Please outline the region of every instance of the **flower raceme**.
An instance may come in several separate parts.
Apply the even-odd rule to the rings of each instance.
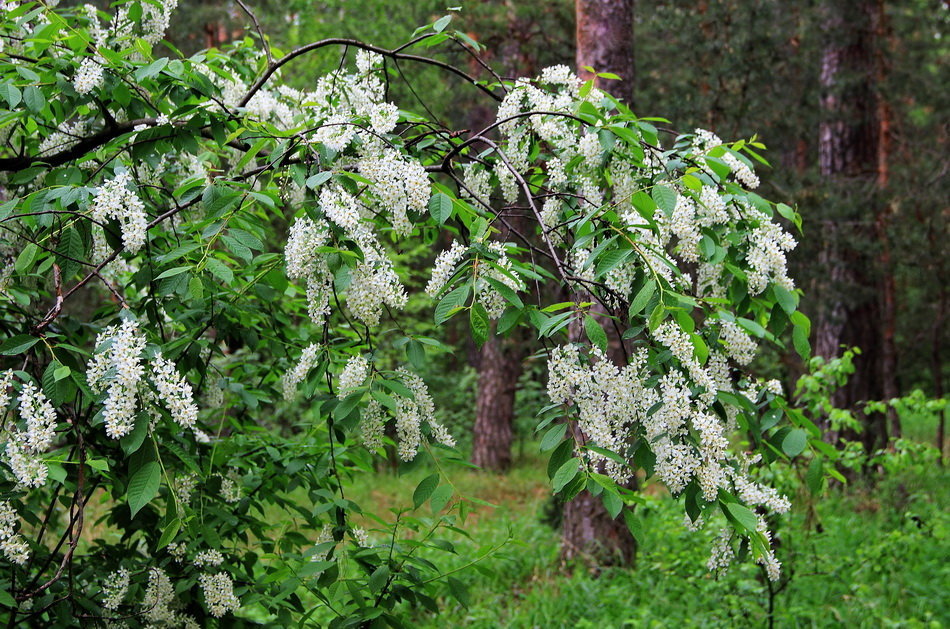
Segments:
[[[93,594],[79,604],[106,619],[129,616],[154,626],[198,626],[248,607],[273,619],[296,613],[296,587],[338,592],[340,617],[396,608],[420,582],[394,567],[409,565],[396,532],[359,529],[343,477],[370,464],[354,442],[376,452],[392,438],[400,461],[440,457],[455,444],[429,390],[428,339],[407,323],[430,303],[438,325],[464,312],[477,344],[522,325],[548,361],[546,421],[576,421],[577,432],[552,425],[557,456],[575,455],[554,484],[564,498],[589,482],[605,482],[611,495],[642,466],[685,502],[689,527],[726,525],[709,560],[710,569],[725,569],[745,539],[771,578],[780,570],[764,515],[788,511],[789,500],[763,482],[760,470],[778,457],[743,451],[733,433],[740,428],[791,456],[807,427],[775,424],[787,408],[775,383],[755,379],[756,356],[788,326],[805,331],[785,259],[796,243],[775,217],[797,215],[756,195],[755,142],[725,143],[709,131],[668,135],[562,65],[504,85],[476,85],[499,98],[497,117],[486,131],[454,134],[390,101],[393,62],[420,59],[400,51],[371,52],[349,42],[340,66],[302,91],[280,84],[285,61],[251,39],[185,59],[153,55],[175,1],[121,3],[111,16],[90,6],[62,11],[68,30],[47,4],[10,8],[0,39],[16,56],[0,58],[4,127],[0,163],[15,165],[0,175],[11,200],[1,207],[12,237],[0,239],[2,299],[10,320],[36,318],[27,333],[3,345],[12,370],[0,374],[8,493],[0,504],[0,552],[16,572],[19,621],[50,622],[54,612],[26,615],[37,565],[66,565],[84,589],[64,580],[49,584],[50,600]],[[42,499],[71,505],[62,540],[73,540],[83,507],[99,491],[113,500],[106,522],[122,529],[119,541],[95,540],[95,555],[27,542],[24,531],[45,530],[28,517]],[[420,290],[417,266],[406,261],[428,247],[438,252]],[[436,495],[433,507],[462,504],[429,482],[413,499]],[[278,511],[306,524],[298,530],[277,530],[269,517]],[[91,291],[96,321],[70,297],[78,291]],[[253,539],[265,549],[230,560]],[[314,508],[297,508],[295,495],[308,495]],[[414,371],[402,366],[394,349],[404,349]],[[35,316],[35,303],[55,303]],[[376,606],[358,593],[372,591]]]

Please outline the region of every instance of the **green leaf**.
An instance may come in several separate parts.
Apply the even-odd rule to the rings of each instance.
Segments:
[[[470,323],[473,339],[479,348],[487,341],[490,331],[490,322],[487,312],[481,302],[475,302],[470,310]]]
[[[25,88],[23,95],[24,101],[29,109],[34,112],[38,112],[42,111],[46,104],[46,100],[41,90],[36,86],[32,85]]]
[[[413,498],[414,508],[418,508],[426,502],[432,495],[439,484],[440,476],[436,473],[424,478],[417,486],[413,494]]]
[[[453,205],[451,198],[443,192],[437,192],[431,196],[428,205],[429,212],[436,221],[441,225],[445,223],[450,218],[452,213]]]
[[[466,283],[448,293],[440,302],[436,307],[434,315],[436,324],[439,325],[448,320],[454,313],[455,309],[460,307],[467,299],[470,288],[470,283]]]
[[[580,467],[580,460],[572,457],[562,465],[555,474],[552,482],[554,493],[559,492],[578,475]]]
[[[169,277],[173,277],[180,274],[185,272],[193,268],[189,266],[179,266],[165,271],[160,274],[153,279],[158,280],[163,279]]]
[[[743,529],[750,533],[755,532],[757,525],[757,519],[753,511],[742,505],[737,503],[721,503],[722,510],[728,519]]]
[[[323,171],[307,178],[305,184],[308,189],[316,189],[331,178],[333,172],[329,171]]]
[[[156,75],[162,71],[169,62],[168,58],[163,57],[158,59],[151,63],[138,69],[134,73],[136,80],[140,82],[145,79]]]
[[[539,448],[541,452],[546,452],[556,447],[564,437],[567,429],[567,424],[562,423],[554,426],[549,429],[542,438],[540,444]]]
[[[7,103],[10,109],[14,108],[21,102],[22,96],[20,90],[10,83],[0,83],[0,95]]]
[[[807,316],[806,316],[798,310],[790,315],[790,319],[794,325],[793,332],[793,344],[796,350],[801,357],[806,360],[811,356],[811,348],[809,340],[811,324]]]
[[[166,525],[158,542],[157,548],[161,549],[169,545],[176,537],[181,527],[181,520],[177,518],[174,518]]]
[[[445,15],[437,20],[433,25],[433,30],[437,33],[442,32],[451,21],[452,17],[451,15]]]
[[[222,262],[215,258],[208,258],[206,261],[206,267],[210,270],[212,274],[227,285],[230,285],[234,280],[234,275],[232,270]]]
[[[795,428],[789,431],[785,436],[782,442],[782,449],[784,453],[790,457],[795,457],[803,451],[807,443],[807,433],[803,430]]]
[[[430,505],[433,513],[437,513],[443,510],[453,494],[453,490],[451,485],[442,485],[434,491],[430,499]]]
[[[160,487],[161,475],[161,467],[156,458],[154,444],[150,443],[148,447],[139,450],[129,460],[129,468],[130,478],[127,493],[127,500],[133,517],[156,496]]]
[[[40,338],[21,334],[12,337],[0,344],[0,354],[5,355],[17,355],[22,353],[29,349],[34,345],[39,342]]]
[[[18,256],[14,264],[14,269],[17,274],[22,274],[29,270],[36,258],[40,250],[38,246],[33,243],[28,243]]]
[[[823,482],[823,467],[821,459],[816,456],[811,462],[806,473],[806,483],[810,492],[814,495],[820,494]]]
[[[658,185],[652,189],[652,197],[658,207],[668,214],[672,213],[675,207],[677,199],[677,193],[666,186]]]
[[[601,326],[592,315],[586,314],[584,323],[586,334],[591,343],[602,351],[606,353],[608,342],[607,335]]]
[[[132,431],[120,438],[120,445],[123,451],[127,455],[131,455],[140,449],[148,433],[149,418],[143,413],[139,413],[136,417]]]
[[[412,338],[406,345],[406,351],[407,357],[411,364],[418,369],[421,369],[425,363],[425,351],[422,343]]]
[[[373,593],[376,594],[380,593],[389,581],[391,572],[389,567],[385,563],[376,568],[369,578],[368,583],[369,590]]]
[[[523,309],[524,305],[522,301],[515,291],[501,281],[489,277],[485,277],[486,282],[490,285],[510,303],[518,309]]]
[[[613,520],[618,516],[623,507],[623,502],[619,495],[611,491],[604,491],[601,498],[603,505]]]
[[[639,544],[642,544],[643,538],[642,523],[631,510],[624,510],[624,520],[630,532]]]
[[[798,300],[796,295],[783,286],[776,284],[772,285],[773,292],[777,300],[781,307],[787,314],[791,315],[796,309]]]
[[[648,279],[638,292],[631,303],[629,311],[629,315],[631,318],[640,313],[647,305],[654,293],[655,287],[655,283],[653,279]]]

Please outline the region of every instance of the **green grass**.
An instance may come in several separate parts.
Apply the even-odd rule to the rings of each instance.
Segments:
[[[456,574],[468,585],[469,606],[465,608],[446,595],[441,616],[411,611],[409,626],[438,628],[451,627],[709,627],[768,626],[770,590],[755,564],[739,564],[718,578],[706,572],[705,563],[714,529],[692,534],[681,525],[682,506],[656,490],[643,514],[644,536],[634,569],[610,569],[594,575],[580,566],[563,566],[558,557],[559,533],[544,521],[550,507],[543,463],[537,456],[527,456],[505,477],[467,470],[450,474],[459,490],[499,505],[497,509],[481,508],[471,516],[466,526],[473,540],[457,539],[460,551],[454,563],[441,554],[438,563],[447,570],[463,565],[479,549],[514,538],[509,544],[476,567]],[[805,506],[798,499],[792,514],[778,523],[778,553],[789,581],[780,583],[772,597],[774,626],[938,627],[950,624],[950,573],[947,537],[950,520],[945,512],[950,475],[941,467],[898,474],[872,485],[863,483],[829,492],[815,504],[820,530],[805,531]],[[402,476],[383,474],[362,479],[349,489],[355,500],[379,512],[388,507],[409,506],[413,489],[425,470]]]

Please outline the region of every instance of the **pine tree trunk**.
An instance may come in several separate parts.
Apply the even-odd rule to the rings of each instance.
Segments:
[[[632,100],[634,89],[633,24],[634,0],[576,0],[575,6],[576,20],[576,64],[581,77],[589,80],[592,74],[583,67],[591,67],[598,73],[612,73],[621,77],[621,81],[594,79],[597,86],[624,100],[629,104]]]
[[[875,49],[883,27],[883,7],[880,0],[831,0],[825,3],[824,37],[826,42],[821,61],[822,119],[819,130],[819,169],[830,185],[831,200],[847,210],[823,225],[824,242],[820,256],[825,271],[816,321],[815,354],[829,358],[839,356],[841,346],[858,346],[863,353],[855,359],[855,372],[848,384],[835,394],[835,406],[855,409],[860,402],[897,396],[894,330],[895,294],[889,260],[886,209],[880,194],[887,181],[887,112],[877,88],[884,69]],[[886,446],[889,438],[887,420],[883,414],[868,415],[861,439],[869,450]],[[884,253],[875,256],[871,250],[876,246]],[[892,419],[891,431],[898,427]]]
[[[494,332],[482,347],[476,351],[474,363],[478,373],[475,420],[473,439],[472,462],[486,470],[498,472],[507,471],[512,461],[513,427],[517,386],[526,349],[520,329],[513,330],[508,338],[503,339],[496,336]],[[508,22],[508,37],[500,49],[500,65],[505,75],[532,76],[536,71],[536,64],[531,49],[523,44],[530,41],[533,25],[512,15]],[[468,124],[474,130],[484,129],[495,121],[496,110],[490,107],[472,109]],[[531,225],[524,217],[513,215],[505,217],[507,224],[522,234],[532,233]],[[514,241],[515,237],[502,222],[497,239],[503,242]],[[476,76],[480,69],[473,59],[471,70]]]
[[[481,348],[479,356],[478,381],[472,462],[486,470],[502,472],[509,468],[512,460],[513,418],[518,379],[522,370],[522,353],[519,343],[492,334]]]
[[[620,76],[622,81],[596,79],[598,87],[630,102],[633,94],[634,65],[633,54],[633,0],[576,0],[577,29],[577,65],[583,76],[583,66],[591,66],[598,72],[609,72]],[[561,555],[564,560],[581,559],[599,565],[633,565],[636,553],[636,542],[623,522],[610,516],[599,498],[584,490],[564,506]],[[610,358],[622,363],[624,354],[620,338],[613,334],[607,334],[611,345]],[[577,323],[569,332],[570,340],[576,342],[583,339],[582,327]],[[593,301],[589,295],[575,295],[575,301]]]

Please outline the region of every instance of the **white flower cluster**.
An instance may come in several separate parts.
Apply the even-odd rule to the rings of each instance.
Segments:
[[[116,174],[114,178],[103,183],[97,190],[95,199],[90,209],[90,218],[102,222],[114,219],[120,222],[122,233],[123,247],[130,253],[137,253],[145,243],[148,220],[143,203],[134,189],[130,172],[126,170]],[[101,232],[101,227],[95,226],[97,232]]]
[[[151,376],[160,396],[164,401],[174,421],[186,429],[195,429],[198,413],[198,409],[193,399],[193,393],[191,385],[177,372],[177,368],[173,362],[162,357],[161,353],[157,353],[150,363],[152,368]]]
[[[494,260],[482,260],[479,266],[480,271],[475,287],[477,298],[485,308],[490,318],[495,319],[499,318],[504,312],[507,302],[498,290],[485,280],[488,278],[502,284],[516,292],[525,290],[525,284],[516,271],[507,255],[507,244],[494,241],[487,244],[487,248],[498,257]]]
[[[501,294],[488,280],[500,283],[516,292],[524,290],[525,284],[518,274],[507,254],[507,244],[493,241],[488,243],[487,247],[497,259],[490,260],[486,258],[478,259],[476,265],[477,270],[475,288],[477,298],[482,304],[491,318],[496,319],[502,315],[505,309],[507,302]],[[449,249],[440,253],[435,262],[431,277],[426,288],[426,293],[434,298],[444,290],[452,287],[449,281],[456,272],[458,264],[470,249],[455,240]]]
[[[323,526],[315,541],[314,546],[318,547],[324,544],[329,544],[334,543],[334,545],[322,551],[315,551],[311,557],[311,561],[325,561],[335,545],[335,542],[333,535],[333,528],[331,524],[327,523],[323,525]]]
[[[221,498],[227,503],[232,504],[238,502],[243,497],[242,482],[237,469],[231,468],[226,476],[221,476],[220,494]]]
[[[199,574],[199,583],[202,589],[209,612],[216,618],[220,618],[231,611],[235,611],[240,608],[240,601],[233,591],[233,581],[227,573],[220,572],[212,575],[208,574]]]
[[[210,567],[216,567],[221,565],[224,561],[224,557],[220,551],[214,549],[210,549],[197,553],[193,561],[194,565],[201,568]]]
[[[19,485],[28,488],[35,488],[44,485],[48,476],[48,465],[43,459],[43,455],[49,448],[55,436],[56,412],[44,394],[33,383],[24,383],[18,397],[18,407],[21,423],[10,428],[5,449],[5,458]],[[9,403],[9,395],[6,391],[12,384],[13,375],[10,370],[0,375],[0,388],[2,388],[2,407],[4,411]]]
[[[18,521],[18,516],[9,501],[0,501],[0,550],[7,560],[18,565],[23,565],[29,558],[30,553],[28,544],[22,536],[15,532]]]
[[[184,428],[193,430],[199,441],[204,442],[208,439],[196,426],[198,409],[193,399],[192,387],[177,371],[175,364],[158,353],[150,363],[149,378],[158,395],[148,385],[143,358],[146,340],[135,320],[127,319],[121,325],[107,327],[96,339],[96,351],[87,365],[87,381],[93,392],[106,394],[103,404],[103,416],[108,437],[118,439],[130,433],[134,427],[136,412],[140,408],[149,412],[156,421],[160,416],[158,403],[168,410],[173,420]]]
[[[794,289],[794,281],[788,276],[786,253],[794,249],[797,243],[793,237],[761,211],[749,209],[750,218],[759,222],[749,235],[749,248],[746,259],[751,268],[748,274],[749,291],[753,296],[762,293],[771,281],[789,290]]]
[[[102,85],[104,73],[102,57],[97,52],[91,57],[84,57],[73,79],[73,86],[77,93],[82,94],[88,93]],[[101,26],[96,7],[87,3],[82,10],[87,16],[89,32],[93,39],[92,45],[95,50],[105,46],[106,32]]]
[[[412,393],[412,398],[396,396],[395,424],[398,444],[398,456],[406,462],[415,457],[422,442],[422,423],[428,424],[433,438],[440,443],[451,447],[455,446],[455,441],[444,426],[435,418],[435,405],[423,380],[417,375],[403,368],[399,368],[396,373],[399,379]],[[360,426],[363,443],[372,449],[381,446],[385,424],[383,407],[373,400],[363,412]]]
[[[285,374],[282,381],[282,389],[285,400],[290,401],[296,396],[297,387],[306,377],[309,372],[318,362],[321,346],[318,344],[311,344],[304,349],[299,360],[292,370]]]
[[[760,182],[758,177],[747,163],[740,159],[734,154],[730,152],[726,152],[722,157],[723,161],[729,166],[732,171],[735,178],[748,189],[754,189],[759,186]]]
[[[648,365],[649,349],[639,348],[624,367],[615,366],[597,347],[589,349],[589,360],[585,362],[576,346],[570,345],[554,348],[549,359],[548,396],[554,404],[575,405],[578,425],[591,442],[624,456],[636,436],[644,439],[656,456],[655,473],[673,494],[679,494],[694,478],[707,502],[716,501],[720,488],[732,491],[749,507],[760,505],[778,513],[788,511],[789,501],[772,489],[749,479],[748,469],[751,462],[730,452],[724,424],[712,408],[721,380],[728,380],[728,373],[718,357],[711,372],[697,361],[688,335],[671,322],[665,322],[652,335],[669,350],[689,375],[673,367],[659,377],[658,385],[647,384],[656,380]],[[618,482],[625,482],[632,472],[629,467],[589,450],[585,450],[588,461],[596,469],[601,468]]]
[[[130,573],[128,569],[122,567],[117,570],[109,574],[104,583],[103,588],[103,600],[102,604],[103,608],[114,612],[122,603],[127,594],[130,583]]]
[[[340,376],[337,393],[337,397],[342,400],[355,392],[364,383],[370,372],[370,365],[367,359],[361,355],[354,355],[349,359]]]
[[[358,161],[358,170],[361,175],[372,182],[372,191],[382,208],[388,213],[390,222],[397,234],[405,237],[410,234],[412,227],[406,211],[425,212],[431,193],[431,188],[428,176],[423,166],[419,163],[402,157],[396,150],[384,150],[380,155],[367,155]]]
[[[458,264],[468,251],[468,248],[459,241],[453,241],[451,247],[438,255],[435,261],[430,279],[425,289],[426,294],[432,297],[436,297],[445,288],[449,281],[456,271]]]
[[[357,527],[353,527],[350,531],[351,538],[357,546],[362,547],[369,547],[369,537],[367,533],[363,528]]]
[[[720,323],[720,338],[724,345],[729,356],[740,365],[748,365],[754,358],[758,348],[756,343],[749,334],[735,323],[735,322],[723,320]]]
[[[296,219],[291,228],[285,250],[288,277],[292,279],[305,279],[307,287],[308,313],[315,325],[322,326],[330,313],[329,302],[332,291],[333,277],[324,257],[316,250],[328,244],[330,235],[325,221],[314,221],[306,217]]]

